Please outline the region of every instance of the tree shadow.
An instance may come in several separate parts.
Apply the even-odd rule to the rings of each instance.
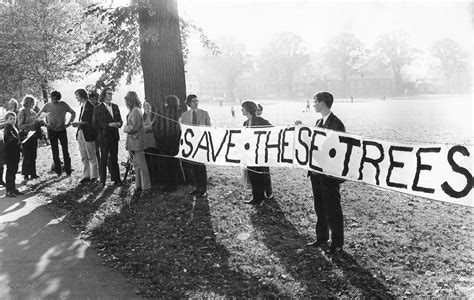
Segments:
[[[249,274],[245,274],[236,267],[232,267],[229,263],[230,252],[216,240],[207,198],[183,197],[177,192],[139,201],[131,207],[125,207],[119,215],[108,217],[100,228],[94,231],[94,240],[97,247],[108,257],[112,257],[114,267],[120,268],[135,278],[141,278],[147,282],[148,290],[143,292],[146,297],[176,297],[251,297],[268,296],[275,297],[280,295],[278,288],[272,285],[262,283],[259,279]]]
[[[22,196],[22,197],[11,198],[26,204],[21,209],[0,218],[0,248],[1,258],[0,281],[0,299],[60,299],[67,298],[76,299],[92,297],[105,298],[135,297],[132,286],[116,273],[107,268],[103,267],[101,261],[94,252],[82,241],[74,236],[66,225],[43,206],[40,200],[35,197]],[[124,289],[125,285],[129,289]]]
[[[374,298],[395,298],[388,289],[367,270],[358,264],[357,260],[347,253],[331,255],[317,249],[305,247],[306,238],[300,234],[291,222],[287,220],[284,213],[276,200],[274,201],[267,201],[256,212],[251,215],[251,222],[256,230],[263,235],[260,239],[265,243],[269,250],[276,254],[282,263],[295,279],[306,286],[306,292],[301,296],[336,297],[343,295],[351,297]]]

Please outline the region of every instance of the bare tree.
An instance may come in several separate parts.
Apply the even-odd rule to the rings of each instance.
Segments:
[[[440,66],[441,70],[445,76],[447,81],[447,92],[452,92],[454,87],[454,83],[455,75],[459,73],[466,67],[467,61],[467,55],[463,48],[455,41],[449,38],[445,38],[437,41],[433,44],[432,49],[433,56],[438,59]]]
[[[401,32],[393,32],[381,35],[376,42],[375,50],[376,54],[380,59],[384,66],[388,68],[392,71],[394,78],[394,88],[395,86],[394,95],[400,95],[402,91],[402,73],[403,67],[410,64],[414,60],[415,56],[418,52],[415,48],[411,47],[409,41],[407,32],[399,31]]]

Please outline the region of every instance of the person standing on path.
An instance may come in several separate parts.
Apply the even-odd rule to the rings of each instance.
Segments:
[[[313,172],[309,170],[308,175],[310,177],[314,199],[314,206],[317,217],[316,230],[317,240],[307,245],[313,247],[324,248],[328,247],[329,233],[331,230],[331,243],[329,250],[334,253],[342,252],[344,241],[344,235],[343,214],[341,204],[340,185],[344,180]],[[331,112],[331,108],[334,101],[332,94],[325,92],[320,92],[313,97],[315,110],[323,117],[316,122],[316,127],[324,128],[342,132],[345,132],[345,127],[341,120]]]
[[[83,177],[80,181],[80,184],[97,181],[98,175],[98,164],[97,157],[95,152],[96,148],[95,143],[97,133],[92,123],[94,108],[93,104],[89,101],[87,92],[83,89],[79,89],[75,91],[75,96],[81,107],[78,122],[72,124],[77,127],[76,138],[78,142],[81,159],[83,166]]]
[[[111,88],[106,88],[101,92],[100,99],[101,103],[94,108],[93,119],[92,123],[97,130],[97,140],[100,150],[100,160],[99,167],[100,183],[105,186],[108,165],[111,177],[111,181],[113,181],[115,186],[123,186],[120,177],[118,162],[118,145],[120,137],[118,129],[122,127],[123,123],[118,105],[112,103],[113,92]],[[108,161],[110,156],[110,161]]]
[[[24,195],[16,187],[15,180],[18,167],[20,159],[21,147],[21,143],[19,135],[19,132],[16,127],[16,115],[13,111],[8,111],[5,116],[6,119],[4,128],[3,133],[5,145],[5,154],[4,152],[7,167],[6,176],[6,197],[14,197],[18,195]]]
[[[186,125],[201,126],[211,126],[209,115],[207,111],[198,108],[199,101],[197,96],[193,94],[189,94],[186,100],[186,104],[191,108],[183,113],[179,122]],[[195,189],[188,194],[195,195],[202,197],[207,197],[207,172],[205,164],[192,162],[191,167],[195,185]]]
[[[46,118],[46,124],[50,141],[54,164],[54,171],[60,176],[62,172],[61,163],[59,156],[58,140],[60,143],[62,148],[64,164],[64,170],[69,177],[71,174],[71,161],[68,149],[68,143],[67,132],[66,130],[74,121],[76,114],[74,110],[65,102],[61,100],[61,93],[58,91],[53,91],[50,96],[52,101],[45,104],[38,114],[45,112],[50,114]],[[66,123],[66,113],[70,114],[69,122]]]
[[[38,178],[36,171],[36,165],[38,142],[38,138],[42,136],[41,126],[44,122],[37,120],[37,115],[33,108],[36,101],[34,97],[27,94],[23,99],[23,108],[19,111],[18,118],[18,128],[20,131],[20,137],[26,138],[29,132],[36,132],[28,138],[29,139],[22,144],[23,161],[22,166],[22,173],[25,180]]]

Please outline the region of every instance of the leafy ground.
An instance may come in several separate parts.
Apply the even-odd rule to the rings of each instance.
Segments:
[[[304,248],[305,243],[314,239],[315,214],[313,209],[310,184],[303,171],[296,169],[272,169],[272,178],[276,197],[258,209],[244,205],[242,201],[249,198],[251,193],[240,186],[240,172],[237,168],[209,167],[209,198],[196,199],[186,194],[192,187],[184,187],[173,193],[154,192],[153,197],[129,203],[131,198],[130,187],[116,188],[111,185],[104,188],[93,185],[78,187],[81,167],[76,142],[71,139],[70,144],[74,171],[71,177],[56,177],[47,172],[51,164],[49,148],[40,148],[38,161],[41,179],[26,183],[30,189],[37,191],[55,213],[67,216],[63,219],[85,239],[89,240],[110,267],[118,269],[139,286],[138,294],[149,297],[181,297],[226,296],[245,297],[266,296],[373,297],[381,298],[433,296],[472,296],[472,209],[465,207],[431,201],[349,182],[343,183],[342,194],[346,236],[345,255],[332,256],[316,250]]]
[[[128,204],[131,198],[130,187],[119,188],[91,186],[77,187],[82,169],[76,141],[70,129],[70,150],[75,171],[71,177],[57,177],[47,173],[51,164],[50,148],[40,148],[38,163],[41,178],[27,183],[28,187],[38,192],[56,214],[66,216],[63,220],[93,245],[111,268],[118,269],[139,286],[138,294],[150,297],[190,297],[213,296],[248,297],[262,296],[371,297],[383,298],[402,297],[473,297],[472,231],[473,209],[377,189],[363,184],[347,182],[342,185],[343,210],[345,215],[346,253],[340,256],[331,256],[303,245],[315,238],[315,222],[310,183],[301,169],[272,168],[272,177],[276,198],[258,209],[243,204],[252,194],[240,186],[240,169],[224,167],[209,167],[209,198],[197,200],[185,193],[192,187],[183,187],[177,192],[166,194],[156,190],[152,197]],[[472,144],[472,98],[429,98],[418,99],[336,103],[335,109],[346,125],[347,131],[377,138],[388,138],[406,141]],[[288,101],[261,101],[264,106],[264,116],[276,125],[289,124],[299,118],[306,124],[313,124],[318,117],[317,113],[303,113],[305,100],[288,106]],[[230,117],[230,106],[204,106],[210,113],[213,124],[223,126],[242,126],[242,116]],[[122,162],[126,159],[125,152],[120,152]],[[453,114],[448,113],[453,106],[458,107]]]

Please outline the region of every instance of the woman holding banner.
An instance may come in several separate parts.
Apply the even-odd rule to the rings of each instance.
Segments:
[[[265,182],[266,176],[270,176],[269,169],[268,167],[247,167],[249,177],[252,187],[252,194],[253,198],[249,201],[245,201],[244,203],[256,206],[256,207],[261,206],[265,198]],[[271,125],[268,121],[256,115],[257,110],[257,106],[254,102],[250,101],[246,101],[242,103],[242,113],[247,119],[242,126],[247,127],[270,127]]]

